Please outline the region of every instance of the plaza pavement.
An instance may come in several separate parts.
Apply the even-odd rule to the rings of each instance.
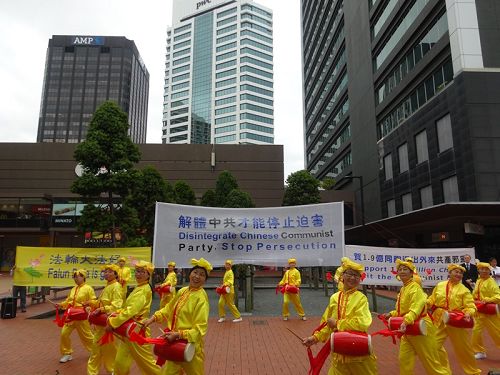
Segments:
[[[210,299],[211,309],[208,332],[205,341],[205,371],[207,375],[283,375],[306,375],[309,367],[306,351],[297,338],[286,329],[289,328],[302,337],[309,335],[317,325],[328,300],[323,291],[315,291],[304,288],[301,293],[304,307],[308,317],[308,321],[300,321],[294,313],[293,306],[291,319],[285,323],[281,318],[281,295],[276,296],[273,289],[257,289],[255,293],[254,308],[252,315],[243,314],[243,322],[232,324],[230,315],[225,323],[217,323],[217,296],[213,290],[207,290]],[[52,318],[34,319],[34,317],[54,310],[49,302],[32,304],[28,301],[27,313],[19,313],[15,319],[0,319],[1,346],[2,360],[0,366],[0,374],[19,375],[86,375],[87,354],[82,347],[75,332],[72,337],[74,349],[73,360],[65,364],[59,364],[59,328],[52,322]],[[375,353],[378,358],[378,368],[381,375],[398,375],[397,347],[387,338],[377,336],[372,339]],[[495,347],[490,337],[486,334],[485,341],[488,351],[488,359],[478,361],[478,365],[486,375],[490,369],[500,368],[500,349]],[[380,312],[386,311],[394,305],[395,292],[379,291],[378,303]],[[8,275],[0,273],[0,296],[7,296],[12,280]],[[447,340],[446,346],[450,357],[453,374],[464,374],[457,363],[454,353]],[[370,333],[384,328],[375,316]],[[417,359],[415,375],[425,374]],[[141,374],[134,364],[131,370],[131,375]],[[328,361],[320,374],[327,374]],[[154,299],[153,310],[158,305],[158,299]],[[315,345],[314,354],[319,350],[320,345]],[[65,293],[59,293],[58,299],[65,297]],[[152,332],[159,332],[154,326]]]

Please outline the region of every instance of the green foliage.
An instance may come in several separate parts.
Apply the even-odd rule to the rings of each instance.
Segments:
[[[174,193],[174,199],[175,203],[179,204],[188,205],[196,205],[196,197],[194,192],[192,188],[184,181],[177,181],[175,184],[173,189]]]
[[[200,206],[209,207],[216,207],[215,197],[215,193],[214,190],[210,189],[203,194],[203,195],[201,199]]]
[[[336,183],[336,180],[332,178],[328,177],[325,177],[321,182],[321,187],[325,190],[332,190]]]
[[[293,173],[287,177],[283,202],[283,206],[290,206],[311,204],[320,203],[320,195],[319,190],[320,182],[306,170],[302,170]]]
[[[232,208],[250,208],[255,207],[250,195],[246,192],[244,192],[238,189],[233,189],[227,196],[223,207]]]
[[[218,178],[216,182],[215,195],[215,201],[216,207],[227,207],[225,204],[227,196],[233,190],[238,188],[238,184],[236,179],[229,171],[225,170],[219,174]]]

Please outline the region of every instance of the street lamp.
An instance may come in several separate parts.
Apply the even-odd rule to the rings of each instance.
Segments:
[[[337,182],[338,185],[341,181],[351,179],[357,179],[359,180],[360,190],[360,206],[361,222],[363,227],[365,226],[364,207],[364,196],[363,192],[364,188],[363,180],[363,176],[357,176],[347,175],[343,177]]]

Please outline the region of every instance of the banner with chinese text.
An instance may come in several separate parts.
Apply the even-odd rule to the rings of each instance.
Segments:
[[[121,256],[127,259],[126,266],[130,267],[133,275],[134,265],[140,260],[151,261],[151,247],[127,248],[82,248],[32,247],[18,246],[16,252],[16,268],[14,274],[14,284],[22,286],[71,286],[75,285],[72,277],[75,270],[84,268],[87,272],[87,284],[94,286],[103,286],[105,283],[101,269],[102,264],[116,263]],[[130,286],[136,284],[133,276],[129,282]]]
[[[222,266],[227,258],[232,259],[235,264],[241,263],[271,266],[283,266],[287,264],[287,259],[292,257],[297,259],[297,266],[332,266],[340,263],[344,244],[343,202],[323,204],[269,208],[214,208],[158,203],[156,207],[155,235],[153,256],[156,267],[161,267],[171,261],[175,261],[178,267],[191,267],[189,262],[191,258],[205,258],[215,266]]]
[[[353,245],[346,245],[345,250],[346,256],[355,261],[360,263],[365,266],[365,271],[366,277],[361,283],[367,285],[387,285],[402,286],[401,282],[396,279],[396,259],[403,259],[407,257],[412,257],[418,273],[421,277],[423,286],[433,286],[440,282],[448,279],[448,273],[447,266],[451,263],[463,263],[464,259],[464,255],[468,254],[475,260],[475,248],[403,248],[381,247],[373,247]]]

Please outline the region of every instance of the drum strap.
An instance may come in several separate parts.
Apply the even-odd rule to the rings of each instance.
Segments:
[[[477,291],[476,300],[481,300],[480,294],[480,290],[482,286],[482,284],[484,280],[482,279],[481,278],[477,284]]]

